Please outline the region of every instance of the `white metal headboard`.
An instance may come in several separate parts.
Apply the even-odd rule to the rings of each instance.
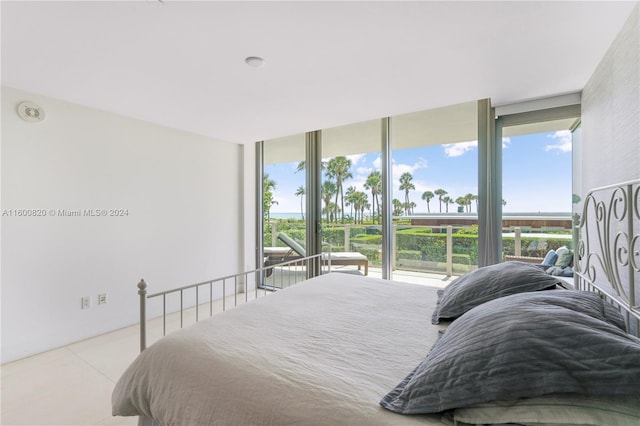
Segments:
[[[577,241],[575,262],[576,284],[578,289],[598,292],[605,298],[619,307],[627,322],[628,329],[631,334],[639,335],[640,323],[640,180],[634,180],[591,190],[584,200],[582,214],[576,222]]]

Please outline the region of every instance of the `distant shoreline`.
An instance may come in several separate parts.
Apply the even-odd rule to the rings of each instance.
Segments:
[[[515,217],[540,218],[541,217],[563,217],[561,218],[571,217],[572,213],[570,212],[504,212],[502,216],[506,218]],[[431,212],[433,213],[420,212],[422,213],[415,213],[409,216],[399,216],[405,218],[437,217],[439,216],[450,217],[455,216],[476,217],[477,213],[459,213],[455,212],[443,213]],[[270,219],[304,219],[300,212],[270,212]]]
[[[269,216],[270,216],[271,219],[302,219],[303,217],[300,212],[295,213],[289,212],[271,212]]]

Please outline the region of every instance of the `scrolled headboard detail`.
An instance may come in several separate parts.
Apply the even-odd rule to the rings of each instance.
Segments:
[[[630,331],[637,335],[640,325],[640,180],[634,180],[591,190],[585,197],[581,216],[576,221],[576,234],[577,240],[575,264],[576,284],[578,289],[597,291],[620,307],[626,317]]]

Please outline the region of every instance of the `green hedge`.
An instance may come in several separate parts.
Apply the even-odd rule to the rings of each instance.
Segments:
[[[446,262],[446,233],[414,232],[410,232],[413,230],[403,230],[396,233],[397,239],[396,246],[397,250],[409,250],[420,251],[422,254],[422,260],[440,262]],[[477,235],[465,235],[453,234],[452,239],[453,259],[454,263],[461,263],[466,265],[473,264],[477,264],[478,252]]]
[[[422,260],[422,252],[418,250],[397,250],[396,253],[396,259],[403,259],[418,260]]]
[[[469,255],[465,254],[453,254],[452,257],[452,263],[455,264],[467,265],[471,265],[471,258]]]
[[[415,227],[411,228],[399,229],[396,233],[396,258],[405,259],[439,262],[446,262],[446,233],[434,233],[430,227]],[[349,230],[351,247],[344,248],[344,226],[332,224],[322,226],[323,242],[332,244],[332,251],[354,250],[354,248],[367,256],[372,263],[380,260],[379,247],[382,243],[381,226],[365,225],[351,225]],[[478,259],[478,241],[477,228],[464,228],[453,234],[452,238],[453,248],[453,263],[461,265],[477,265]],[[571,240],[555,238],[540,239],[523,234],[521,238],[521,254],[525,256],[538,257],[544,257],[548,250],[563,246],[572,247]],[[304,245],[306,230],[304,224],[299,221],[278,221],[277,232],[283,232]],[[504,255],[515,255],[515,237],[502,237]],[[264,230],[265,245],[271,245],[271,226],[266,226]],[[285,246],[279,240],[277,246]]]
[[[380,253],[380,251],[376,248],[370,248],[362,247],[358,249],[359,252],[365,255],[370,262],[378,264],[381,262]]]
[[[557,238],[547,238],[543,239],[521,235],[521,255],[532,257],[545,257],[546,253],[551,249],[555,250],[563,246],[571,248],[572,246],[572,240]],[[515,255],[515,237],[502,237],[503,255]]]
[[[382,236],[380,235],[360,235],[350,239],[350,243],[355,244],[379,245],[383,244],[382,243]]]

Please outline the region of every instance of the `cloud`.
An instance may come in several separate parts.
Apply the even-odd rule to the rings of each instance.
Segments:
[[[372,163],[374,168],[377,170],[381,170],[381,156],[378,156]]]
[[[503,137],[502,140],[502,148],[504,149],[508,147],[510,145],[511,141],[510,137]]]
[[[571,131],[567,130],[563,130],[561,131],[557,131],[547,137],[555,140],[554,143],[545,146],[545,151],[557,150],[560,152],[572,152],[572,135]]]
[[[349,181],[351,185],[353,181],[354,182],[362,182],[366,181],[367,177],[375,170],[380,170],[381,160],[380,156],[377,156],[370,164],[366,164],[366,159],[363,155],[363,157],[358,159],[359,166],[356,167],[353,179]],[[357,165],[355,161],[353,165]]]
[[[395,181],[399,181],[403,173],[409,173],[414,174],[416,170],[423,169],[429,166],[426,158],[419,157],[415,163],[411,164],[397,163],[393,159],[391,166],[391,171],[395,186]],[[355,180],[360,176],[366,178],[373,170],[381,170],[382,163],[382,159],[379,155],[371,162],[371,166],[362,165],[356,169],[356,175],[354,176]]]
[[[442,145],[445,151],[446,157],[456,157],[460,156],[464,154],[468,151],[477,148],[478,142],[476,141],[467,141],[469,142],[464,142],[448,144],[444,144]]]
[[[392,163],[392,175],[394,179],[399,178],[402,174],[407,172],[412,174],[419,169],[426,168],[428,163],[426,159],[419,157],[416,163],[412,164],[396,164],[395,159]]]
[[[356,168],[356,176],[362,175],[363,176],[368,176],[371,172],[375,170],[374,168],[370,167],[363,166],[361,167]]]
[[[353,166],[356,166],[360,163],[366,160],[366,154],[357,154],[353,155],[347,155],[346,157],[350,160],[351,160]]]

